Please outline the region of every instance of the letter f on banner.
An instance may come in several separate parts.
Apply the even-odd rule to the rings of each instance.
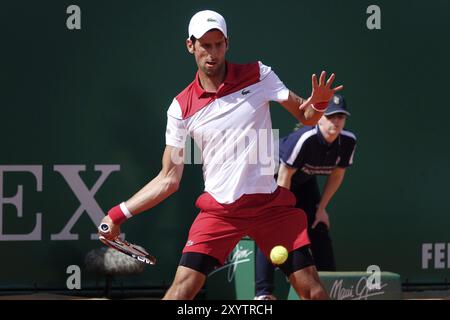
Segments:
[[[98,225],[104,217],[104,213],[94,198],[95,195],[110,174],[115,171],[120,171],[120,165],[95,165],[95,171],[101,171],[101,175],[90,191],[79,176],[79,172],[83,172],[87,169],[85,165],[55,165],[53,169],[61,174],[80,202],[81,204],[60,233],[51,235],[51,240],[78,240],[78,235],[70,232],[70,231],[85,210],[95,225]],[[94,240],[99,236],[96,234],[91,234],[91,239]]]

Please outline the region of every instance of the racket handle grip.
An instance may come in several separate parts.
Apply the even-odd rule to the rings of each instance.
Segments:
[[[98,231],[102,234],[109,234],[111,230],[109,225],[105,223],[101,223],[99,227],[98,226]]]

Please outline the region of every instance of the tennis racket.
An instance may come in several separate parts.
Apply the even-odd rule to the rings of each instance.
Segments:
[[[156,265],[156,258],[143,249],[139,248],[135,245],[124,240],[119,237],[117,237],[112,240],[107,239],[103,234],[107,234],[110,232],[110,228],[108,224],[102,223],[99,227],[100,234],[99,236],[99,240],[106,245],[123,253],[137,260],[150,265]]]

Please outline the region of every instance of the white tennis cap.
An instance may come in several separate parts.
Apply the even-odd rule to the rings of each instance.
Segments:
[[[205,33],[212,29],[219,29],[224,35],[227,39],[227,28],[225,20],[222,15],[214,11],[208,10],[198,12],[191,18],[188,29],[188,34],[189,38],[193,36],[198,39],[202,37]]]

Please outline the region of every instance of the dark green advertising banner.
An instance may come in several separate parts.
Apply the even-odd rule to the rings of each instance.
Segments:
[[[382,271],[400,274],[403,283],[438,284],[446,283],[450,269],[449,194],[446,181],[450,180],[450,149],[447,145],[449,109],[446,104],[449,91],[450,53],[450,2],[446,0],[408,1],[257,1],[33,1],[2,1],[1,11],[0,134],[0,289],[66,289],[69,266],[80,266],[82,288],[96,287],[97,278],[85,270],[84,260],[90,250],[102,247],[96,236],[96,226],[109,208],[126,199],[159,173],[165,142],[166,112],[173,98],[193,79],[196,69],[195,61],[185,48],[189,18],[197,11],[208,8],[222,13],[227,20],[230,38],[228,60],[239,63],[259,60],[273,68],[288,87],[303,97],[310,96],[310,75],[325,70],[336,73],[336,83],[345,85],[344,93],[351,114],[346,127],[357,134],[358,144],[353,166],[347,170],[345,182],[328,207],[338,269],[342,271],[365,271],[369,265],[378,265]],[[186,165],[180,190],[158,206],[124,224],[122,231],[129,240],[141,244],[158,257],[158,263],[140,274],[123,280],[126,287],[166,287],[172,281],[189,228],[197,213],[194,202],[203,189],[201,164]],[[273,125],[282,137],[295,127],[295,120],[275,102],[271,109]]]

